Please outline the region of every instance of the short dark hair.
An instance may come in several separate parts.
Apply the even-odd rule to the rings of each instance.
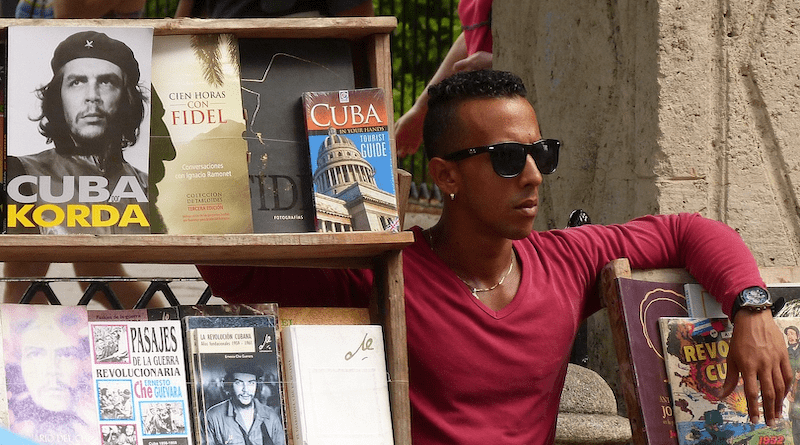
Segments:
[[[46,137],[48,143],[54,142],[56,151],[63,155],[71,154],[74,149],[74,142],[71,137],[69,127],[64,117],[63,104],[61,96],[61,86],[63,78],[63,70],[60,68],[48,84],[36,90],[37,97],[41,100],[42,113],[34,120],[39,122],[39,132]],[[122,75],[123,89],[116,115],[110,117],[109,127],[119,138],[119,148],[122,149],[134,145],[139,137],[140,126],[144,118],[146,98],[142,87],[140,87],[137,81],[123,71]]]
[[[446,138],[451,137],[457,130],[456,114],[457,106],[462,102],[470,99],[500,97],[525,97],[527,92],[523,82],[517,75],[506,71],[490,70],[459,72],[445,79],[439,83],[428,87],[428,107],[423,126],[423,139],[428,160],[438,156]]]
[[[800,330],[795,326],[789,326],[784,329],[784,334],[787,335],[789,330],[793,330],[795,332],[796,336],[800,337]]]
[[[234,374],[249,374],[255,376],[257,384],[256,395],[260,393],[263,380],[263,369],[257,365],[244,360],[243,362],[235,362],[226,368],[226,373],[223,379],[224,389],[231,396],[233,393],[232,389],[234,381]]]

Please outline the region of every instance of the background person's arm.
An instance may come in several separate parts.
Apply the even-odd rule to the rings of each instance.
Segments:
[[[427,85],[411,108],[402,116],[398,119],[395,125],[395,136],[398,156],[402,157],[416,152],[422,143],[422,129],[425,115],[427,111],[428,93]],[[428,85],[436,84],[455,73],[462,71],[469,71],[492,68],[492,53],[480,51],[469,56],[463,32],[456,39]]]

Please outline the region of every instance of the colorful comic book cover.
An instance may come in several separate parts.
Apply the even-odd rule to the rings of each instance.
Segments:
[[[659,320],[667,374],[669,380],[678,439],[681,445],[730,444],[793,444],[791,426],[787,416],[780,420],[774,429],[763,423],[763,416],[758,424],[750,424],[742,381],[731,394],[724,398],[717,397],[727,375],[727,359],[733,327],[727,318],[698,319],[686,318],[664,317]]]

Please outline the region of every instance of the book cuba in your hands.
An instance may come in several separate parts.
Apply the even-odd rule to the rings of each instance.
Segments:
[[[380,88],[362,89],[303,93],[303,102],[314,190],[314,205],[316,210],[317,232],[365,231],[388,231],[395,232],[400,231],[395,192],[394,162],[388,128],[389,124],[384,90]]]
[[[8,233],[72,234],[150,233],[148,185],[150,119],[148,119],[153,29],[145,27],[8,26],[7,54],[7,106],[15,111],[6,115],[7,141],[7,207],[6,224]],[[37,42],[36,57],[31,55],[31,42]]]
[[[721,400],[715,395],[722,387],[727,375],[727,359],[733,327],[727,318],[696,319],[692,318],[663,317],[659,319],[667,376],[669,381],[678,440],[681,445],[721,444],[728,443],[760,445],[767,444],[793,444],[791,423],[787,417],[787,409],[783,410],[784,418],[778,419],[776,428],[772,428],[763,423],[763,416],[758,424],[750,424],[742,379],[733,393]]]

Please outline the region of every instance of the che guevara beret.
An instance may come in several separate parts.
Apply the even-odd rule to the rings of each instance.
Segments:
[[[138,64],[131,49],[124,43],[110,37],[103,33],[94,31],[84,31],[70,35],[56,47],[51,62],[52,73],[57,73],[66,63],[72,60],[82,58],[91,58],[102,59],[115,64],[128,76],[138,83],[140,73]]]

